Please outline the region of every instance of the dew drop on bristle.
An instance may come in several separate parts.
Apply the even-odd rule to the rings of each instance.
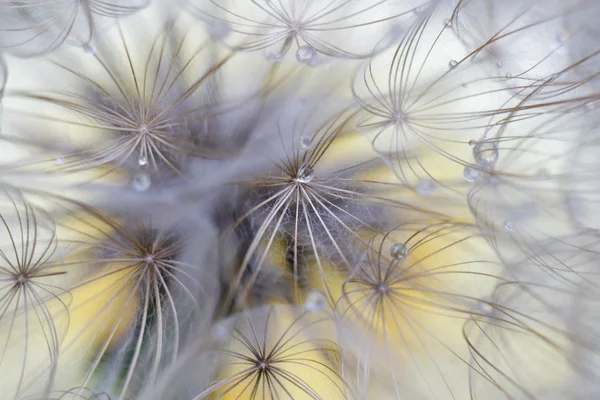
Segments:
[[[419,195],[424,196],[429,196],[433,194],[435,192],[436,188],[436,184],[433,180],[425,179],[421,179],[417,184],[416,190]]]
[[[326,296],[322,292],[314,290],[308,293],[304,306],[306,310],[313,312],[323,311],[327,303]]]
[[[92,47],[88,44],[87,44],[83,46],[83,48],[84,52],[89,55],[94,55],[95,53],[95,51],[93,47]]]
[[[468,141],[468,145],[472,148],[473,148],[477,145],[477,141],[473,139],[472,139]]]
[[[393,259],[397,260],[401,260],[405,259],[408,254],[408,249],[404,243],[396,243],[391,246],[390,251],[390,255]]]
[[[138,160],[138,164],[141,166],[143,166],[147,165],[147,158],[143,156],[141,156]]]
[[[480,179],[481,175],[481,171],[473,167],[468,165],[469,166],[465,166],[463,173],[464,177],[467,181],[471,183],[475,182]]]
[[[314,171],[312,167],[308,165],[304,166],[302,166],[298,171],[296,181],[306,183],[311,181],[314,177]]]
[[[63,157],[61,156],[60,156],[55,159],[55,164],[58,165],[64,165],[65,161]]]
[[[488,168],[492,168],[495,164],[498,159],[498,149],[496,144],[488,140],[484,140],[477,143],[473,148],[473,152],[476,164],[481,167]]]
[[[451,69],[455,68],[458,64],[459,63],[455,60],[451,60],[449,63],[449,68]]]
[[[300,139],[300,146],[305,149],[309,148],[311,144],[311,138],[307,136],[301,136]]]
[[[310,65],[314,65],[317,57],[317,53],[315,49],[311,46],[307,45],[304,45],[299,47],[296,53],[296,57],[297,61],[303,64]]]
[[[510,221],[505,221],[503,225],[504,229],[508,232],[510,232],[514,231],[514,226],[512,222]]]
[[[134,190],[141,192],[145,191],[150,188],[151,184],[151,180],[149,175],[148,174],[144,172],[140,172],[133,177],[132,182],[132,186]]]
[[[273,51],[272,48],[269,48],[266,55],[267,59],[273,62],[279,63],[283,61],[286,55],[291,47],[293,43],[294,38],[294,34],[288,34],[288,35],[281,46],[278,51]]]

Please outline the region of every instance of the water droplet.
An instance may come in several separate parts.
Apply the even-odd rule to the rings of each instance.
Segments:
[[[473,148],[477,145],[477,141],[473,139],[472,139],[468,141],[468,145],[472,148]]]
[[[419,195],[424,196],[429,196],[433,194],[435,192],[436,188],[436,184],[433,180],[425,179],[421,179],[417,184],[416,190]]]
[[[95,52],[94,48],[89,45],[90,44],[85,44],[83,47],[84,52],[89,55],[94,55],[95,53]]]
[[[317,57],[317,53],[315,49],[309,45],[305,45],[299,47],[296,53],[296,58],[298,62],[308,65],[314,65]]]
[[[311,144],[312,139],[308,136],[301,136],[300,139],[300,146],[305,149],[309,148]]]
[[[506,73],[505,77],[508,79],[511,79],[512,78],[512,74],[510,73]]]
[[[466,88],[468,87],[468,84],[467,83],[463,83],[462,85],[461,83],[461,87]]]
[[[408,249],[404,243],[396,243],[391,246],[390,251],[390,255],[393,259],[397,260],[401,260],[405,259],[408,254]]]
[[[490,168],[494,166],[497,160],[499,155],[497,146],[495,143],[488,140],[484,140],[477,143],[473,148],[473,152],[476,164],[482,167],[486,168]]]
[[[296,181],[305,183],[308,182],[312,181],[314,177],[314,171],[312,167],[308,165],[304,166],[302,166],[298,171],[296,179]]]
[[[316,312],[324,310],[325,306],[326,306],[327,302],[326,296],[321,292],[316,290],[309,293],[308,294],[304,305],[307,311]]]
[[[447,19],[444,21],[444,25],[447,27],[452,27],[452,21],[451,19]]]
[[[63,157],[61,156],[60,156],[55,159],[55,164],[58,165],[64,165],[65,161]]]
[[[449,68],[452,69],[458,65],[458,62],[455,60],[451,60],[449,63]]]
[[[504,229],[509,232],[510,232],[514,231],[514,227],[511,221],[505,221],[503,225]]]
[[[501,61],[497,61],[496,63],[496,67],[498,68],[502,68],[503,67],[503,63]]]
[[[280,49],[276,51],[272,51],[270,48],[267,53],[267,57],[270,61],[278,63],[283,61],[284,57],[292,46],[295,35],[291,33],[287,35],[287,36],[282,45]]]
[[[133,189],[140,192],[145,191],[151,186],[151,181],[150,177],[147,173],[143,172],[140,172],[133,177],[132,181],[132,185]]]
[[[463,173],[464,176],[467,181],[471,183],[475,182],[480,179],[480,178],[482,174],[480,170],[471,166],[465,166]]]
[[[147,158],[144,156],[140,156],[139,160],[138,158],[138,163],[140,166],[144,166],[147,165]]]

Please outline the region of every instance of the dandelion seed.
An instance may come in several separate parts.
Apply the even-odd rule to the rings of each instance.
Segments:
[[[103,168],[135,171],[140,158],[135,155],[142,153],[148,167],[147,173],[157,178],[181,173],[186,161],[194,157],[219,157],[219,153],[232,150],[219,142],[220,150],[211,145],[199,125],[205,123],[212,99],[198,105],[196,96],[205,89],[212,77],[227,59],[200,65],[204,47],[197,45],[190,55],[182,50],[191,38],[170,25],[144,44],[141,54],[135,52],[120,25],[97,42],[98,47],[89,61],[91,68],[69,65],[69,59],[56,60],[52,65],[76,81],[79,92],[59,90],[44,94],[40,91],[15,92],[14,97],[27,100],[32,109],[15,110],[13,115],[24,119],[32,117],[48,123],[50,129],[63,130],[67,127],[77,127],[83,134],[95,139],[91,145],[79,145],[69,156],[69,161],[64,168],[65,172],[88,172]],[[127,62],[127,68],[123,68],[113,61],[120,53]],[[62,113],[67,116],[57,117],[53,112]],[[107,43],[111,37],[113,42]]]
[[[125,5],[117,1],[93,0],[75,0],[64,2],[28,1],[24,2],[3,2],[0,6],[0,47],[18,55],[33,56],[52,52],[67,42],[75,41],[87,43],[92,39],[99,22],[106,22],[112,19],[121,18],[132,15],[136,13],[147,6],[149,0],[131,0]]]
[[[221,39],[233,49],[245,51],[255,51],[266,50],[267,59],[281,63],[294,42],[298,46],[296,57],[300,63],[315,66],[317,54],[333,58],[365,58],[372,54],[373,43],[377,43],[396,23],[396,20],[405,19],[414,20],[412,5],[396,6],[390,13],[388,0],[366,0],[360,3],[349,1],[338,1],[326,4],[306,2],[299,6],[292,1],[272,2],[246,0],[238,1],[220,1],[212,0],[204,1],[192,0],[186,3],[189,10],[200,19],[205,21],[209,26],[215,21],[226,22],[230,27],[232,33]],[[348,36],[357,39],[350,41]]]
[[[225,346],[225,350],[220,354],[221,362],[220,372],[209,386],[192,399],[197,400],[210,396],[224,397],[229,396],[252,399],[299,398],[313,398],[344,399],[349,390],[340,374],[332,363],[336,356],[338,349],[334,342],[327,338],[327,329],[332,329],[331,322],[322,317],[313,317],[313,313],[307,312],[296,313],[288,307],[264,307],[238,316],[232,341]]]
[[[0,216],[3,242],[0,248],[0,302],[2,309],[0,316],[0,346],[2,353],[0,360],[0,383],[4,397],[19,399],[33,386],[45,394],[51,389],[58,361],[60,345],[65,336],[69,323],[68,309],[71,297],[67,289],[67,270],[54,258],[57,245],[57,238],[54,224],[51,218],[28,203],[20,192],[13,190],[1,190],[0,197],[2,212]]]

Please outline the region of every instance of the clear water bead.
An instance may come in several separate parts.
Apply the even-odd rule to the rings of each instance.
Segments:
[[[473,152],[476,164],[481,167],[488,168],[493,167],[498,159],[498,149],[496,144],[488,140],[483,141],[479,142],[473,147]]]
[[[449,63],[449,68],[451,69],[455,68],[458,64],[459,63],[455,60],[451,60]]]
[[[144,156],[140,156],[139,160],[138,158],[138,163],[140,166],[144,166],[147,165],[147,158]]]
[[[308,165],[304,166],[302,166],[298,171],[296,180],[300,182],[305,182],[303,183],[310,182],[314,177],[314,171],[312,167]]]
[[[133,189],[140,192],[145,191],[151,186],[151,181],[150,177],[146,172],[142,172],[135,175],[132,180],[132,185]]]
[[[268,49],[266,55],[269,60],[273,62],[279,63],[283,61],[285,57],[292,45],[294,40],[294,34],[288,34],[288,35],[279,49],[274,51],[272,47]]]
[[[304,45],[299,47],[296,53],[296,58],[298,62],[308,65],[314,65],[317,57],[317,52],[313,47],[308,45]]]
[[[472,139],[468,141],[468,145],[472,148],[473,148],[477,145],[477,141],[473,139]]]
[[[65,161],[63,157],[61,156],[60,156],[55,159],[55,164],[58,165],[64,165]]]
[[[512,222],[510,221],[505,221],[503,225],[504,229],[509,232],[511,232],[515,229]]]
[[[429,196],[431,195],[435,192],[436,188],[436,184],[433,180],[423,179],[417,183],[417,185],[416,190],[419,195],[424,196]]]
[[[390,251],[390,255],[393,259],[398,260],[403,260],[408,254],[408,249],[404,243],[396,243],[391,246]]]
[[[467,181],[471,183],[475,182],[480,179],[482,174],[480,170],[471,166],[465,166],[463,173],[464,177]]]
[[[326,297],[323,292],[317,291],[311,291],[307,296],[306,300],[304,305],[306,310],[313,312],[323,311],[325,307],[327,303]]]
[[[311,144],[312,140],[311,137],[305,136],[301,136],[300,139],[300,146],[305,149],[309,148]]]
[[[94,55],[95,53],[95,51],[93,47],[92,47],[88,44],[87,44],[83,46],[83,48],[84,52],[89,55]]]

